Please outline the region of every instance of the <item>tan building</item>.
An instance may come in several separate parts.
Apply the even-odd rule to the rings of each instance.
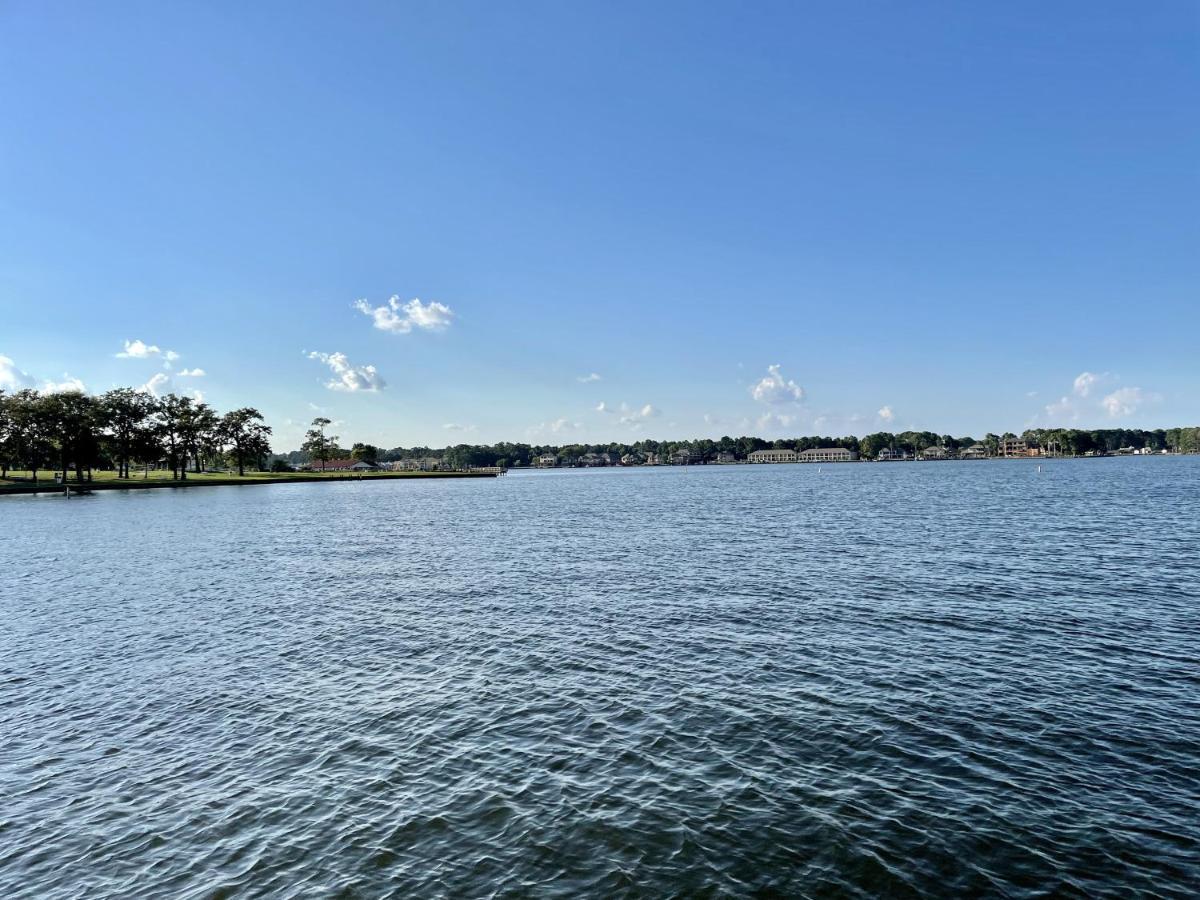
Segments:
[[[1025,440],[1018,438],[1002,438],[999,443],[999,454],[1006,457],[1015,456],[1025,456],[1029,455],[1029,448],[1028,444]]]
[[[749,454],[749,462],[757,464],[774,463],[793,463],[798,462],[799,458],[797,452],[791,449],[767,449],[755,451]]]
[[[799,462],[848,462],[857,458],[857,453],[841,447],[833,447],[831,448],[812,448],[802,451],[799,455]]]

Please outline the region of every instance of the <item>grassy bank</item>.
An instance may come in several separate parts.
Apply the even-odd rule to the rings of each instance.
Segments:
[[[189,473],[186,482],[172,479],[170,471],[137,472],[131,479],[117,479],[115,472],[99,471],[93,473],[93,481],[80,484],[72,480],[67,484],[74,490],[117,490],[167,488],[182,488],[208,486],[242,486],[304,482],[374,481],[423,478],[463,478],[496,477],[491,473],[459,472],[403,472],[323,473],[317,472],[287,473],[254,472],[241,476],[222,473]],[[62,492],[65,486],[54,481],[54,473],[40,470],[37,483],[30,481],[28,472],[10,472],[8,480],[0,479],[0,495]]]

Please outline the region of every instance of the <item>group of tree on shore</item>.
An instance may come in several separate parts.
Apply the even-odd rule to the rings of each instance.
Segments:
[[[1019,435],[1010,432],[1000,435],[989,433],[981,438],[912,431],[898,433],[878,432],[859,437],[810,436],[770,441],[750,436],[682,441],[643,440],[632,443],[545,445],[503,442],[492,445],[461,444],[444,448],[398,447],[387,450],[370,444],[356,443],[347,449],[338,446],[337,439],[323,433],[328,420],[317,420],[302,448],[279,457],[289,465],[306,464],[320,459],[353,458],[381,464],[405,459],[436,458],[452,469],[479,466],[524,467],[544,456],[553,456],[566,464],[589,453],[607,453],[642,461],[654,455],[661,459],[686,448],[700,461],[715,460],[718,453],[731,453],[740,460],[757,450],[843,447],[873,460],[884,448],[916,454],[929,447],[942,447],[951,453],[979,444],[995,455],[1003,439],[1020,437],[1032,446],[1053,447],[1063,454],[1080,456],[1089,453],[1113,453],[1124,448],[1200,452],[1200,427],[1149,430],[1133,429],[1030,429]]]
[[[257,409],[245,407],[220,415],[206,403],[172,393],[159,398],[131,388],[119,388],[95,396],[77,391],[42,393],[35,390],[0,391],[0,478],[8,478],[10,470],[28,471],[36,482],[39,471],[59,471],[64,482],[73,468],[77,481],[91,480],[92,469],[115,470],[119,479],[129,479],[132,466],[167,467],[176,480],[186,480],[189,468],[200,473],[205,467],[232,466],[243,476],[247,467],[261,467],[272,451],[269,444],[271,430]]]

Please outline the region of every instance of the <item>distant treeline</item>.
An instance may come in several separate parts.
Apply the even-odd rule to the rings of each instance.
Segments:
[[[50,394],[26,389],[9,394],[0,389],[0,477],[8,478],[10,470],[28,471],[35,481],[40,470],[60,470],[64,482],[72,468],[78,481],[90,480],[92,469],[116,470],[119,478],[129,478],[131,465],[166,466],[176,479],[186,479],[189,466],[198,473],[203,467],[236,466],[240,475],[249,467],[260,466],[271,452],[268,440],[271,433],[258,410],[246,407],[220,415],[206,403],[172,394],[159,398],[130,388],[120,388],[95,396],[76,391]]]
[[[685,448],[702,461],[715,459],[718,453],[733,453],[737,459],[746,459],[752,451],[767,449],[792,449],[801,451],[812,448],[843,447],[873,460],[885,448],[915,454],[926,448],[939,446],[954,452],[980,443],[995,455],[1002,439],[1020,437],[1033,446],[1053,446],[1064,455],[1082,455],[1088,453],[1114,453],[1124,448],[1200,452],[1200,427],[1152,430],[1130,429],[1032,429],[1020,434],[987,434],[981,438],[911,431],[897,433],[879,432],[860,437],[809,436],[769,441],[755,437],[748,437],[670,441],[643,440],[632,443],[615,443],[550,445],[501,442],[493,445],[457,445],[444,448],[398,447],[387,450],[369,444],[355,443],[349,450],[333,447],[330,458],[345,456],[381,463],[413,458],[438,458],[451,467],[490,466],[526,467],[542,456],[553,456],[566,463],[590,453],[607,453],[642,461],[653,454],[662,460]],[[311,462],[311,453],[299,449],[280,457],[293,465]]]

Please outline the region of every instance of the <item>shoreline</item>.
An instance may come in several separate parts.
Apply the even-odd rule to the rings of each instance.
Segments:
[[[61,494],[69,488],[74,493],[120,490],[139,490],[229,486],[250,486],[276,484],[329,482],[333,483],[406,480],[429,478],[495,478],[498,474],[489,472],[433,472],[375,473],[364,475],[324,475],[320,474],[267,477],[190,478],[182,481],[168,480],[105,480],[79,483],[75,482],[62,483],[50,481],[33,484],[12,483],[0,485],[0,495]]]

